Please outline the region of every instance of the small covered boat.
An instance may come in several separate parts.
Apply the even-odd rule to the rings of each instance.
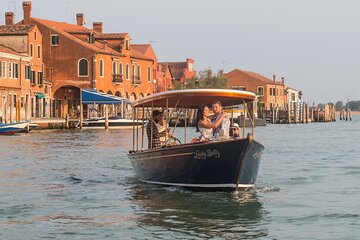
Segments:
[[[132,129],[133,127],[133,120],[129,119],[122,118],[121,116],[114,116],[108,118],[108,123],[109,129]],[[87,119],[83,121],[83,128],[94,129],[104,129],[105,125],[105,120],[104,116],[99,118],[95,118]],[[141,127],[145,124],[141,121],[137,121],[135,124],[140,126]]]
[[[0,134],[3,135],[12,135],[20,132],[28,126],[29,122],[18,122],[16,123],[6,124],[0,123]]]
[[[98,129],[104,129],[106,125],[110,129],[132,129],[133,124],[138,125],[141,127],[144,125],[144,121],[137,121],[135,122],[131,119],[126,119],[126,110],[129,105],[131,101],[127,99],[100,92],[93,90],[87,90],[81,89],[81,104],[80,102],[81,109],[81,116],[80,121],[78,125],[79,128]],[[112,105],[119,109],[118,115],[108,117],[108,107]],[[87,105],[87,107],[89,118],[82,120],[83,109],[83,104]],[[95,108],[100,106],[98,105],[105,105],[105,116],[97,109]]]
[[[145,113],[152,112],[153,108],[159,107],[168,109],[167,114],[169,114],[169,109],[182,108],[186,116],[186,109],[194,109],[203,104],[211,106],[212,102],[216,100],[221,102],[224,107],[236,106],[240,104],[244,105],[248,118],[252,120],[252,131],[245,136],[245,126],[242,126],[242,138],[229,138],[225,140],[194,143],[187,142],[187,125],[185,121],[183,143],[178,140],[169,139],[168,142],[177,143],[176,145],[173,144],[165,145],[159,148],[144,149],[144,128],[141,130],[134,125],[133,130],[133,149],[129,151],[128,156],[139,180],[147,183],[164,185],[185,187],[194,189],[207,190],[234,191],[253,187],[256,181],[264,146],[254,140],[253,136],[254,132],[254,111],[249,110],[249,106],[253,107],[256,96],[250,92],[234,90],[214,89],[190,89],[158,93],[142,98],[132,103],[133,111],[133,118],[136,122],[138,116],[144,117]]]

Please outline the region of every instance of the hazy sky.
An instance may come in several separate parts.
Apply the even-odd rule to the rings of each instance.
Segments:
[[[86,27],[92,28],[93,21],[103,21],[104,32],[129,32],[133,43],[152,43],[159,61],[183,61],[188,57],[195,59],[195,67],[198,71],[207,68],[217,71],[223,68],[227,72],[236,68],[253,71],[272,78],[272,74],[276,74],[279,81],[283,75],[287,85],[302,90],[305,98],[311,103],[351,99],[350,100],[360,99],[360,1],[356,0],[217,0],[127,0],[33,0],[32,16],[72,23],[76,23],[75,16],[77,12],[83,12],[87,21]],[[21,20],[23,15],[21,1],[11,0],[0,0],[0,24],[4,24],[4,12],[15,11],[16,21]]]

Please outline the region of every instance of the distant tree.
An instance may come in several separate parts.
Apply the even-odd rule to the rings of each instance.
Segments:
[[[318,108],[323,109],[325,108],[325,104],[321,103],[320,102],[317,106]]]
[[[337,101],[335,104],[336,111],[339,111],[343,109],[344,107],[344,105],[342,101]]]
[[[360,101],[351,101],[347,104],[349,104],[349,109],[350,107],[351,111],[360,111]]]
[[[223,77],[222,71],[217,72],[215,75],[211,69],[205,69],[207,70],[200,71],[197,76],[190,79],[186,81],[186,87],[187,89],[206,88],[218,88],[223,89],[227,88],[227,79]],[[175,82],[174,87],[176,89],[181,89],[185,88],[184,84],[183,84],[179,82]]]

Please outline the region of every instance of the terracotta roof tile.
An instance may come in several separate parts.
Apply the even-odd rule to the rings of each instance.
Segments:
[[[185,77],[184,70],[187,66],[187,63],[185,62],[163,62],[159,64],[167,64],[170,69],[172,76],[176,79],[180,79]]]
[[[27,55],[16,51],[10,48],[0,44],[0,52],[11,54],[22,56],[27,56]]]
[[[230,77],[231,76],[236,77],[238,75],[245,74],[251,77],[259,80],[266,83],[272,83],[274,82],[270,79],[264,76],[257,73],[251,72],[252,71],[248,71],[236,69],[232,71],[223,75],[226,77]]]
[[[25,35],[29,33],[34,26],[35,25],[1,25],[0,28],[0,35]]]
[[[152,44],[131,44],[131,48],[134,49],[139,52],[143,54],[147,54],[145,53],[150,49],[151,45]]]
[[[123,39],[128,36],[130,35],[127,33],[95,33],[95,38],[98,39]]]
[[[107,54],[119,56],[124,56],[124,55],[110,47],[111,46],[106,46],[106,45],[97,41],[93,43],[89,43],[82,40],[72,35],[68,32],[67,33],[67,29],[80,30],[82,29],[85,34],[87,30],[89,34],[92,31],[84,27],[66,23],[58,22],[47,20],[35,18],[32,18],[32,20],[40,24],[42,24],[50,28],[55,31],[57,31],[70,39],[75,42],[85,47],[97,52]]]

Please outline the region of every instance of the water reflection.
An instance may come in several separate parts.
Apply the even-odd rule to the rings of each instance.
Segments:
[[[139,227],[148,228],[150,226],[155,227],[154,234],[163,235],[165,230],[169,230],[188,234],[190,238],[195,237],[220,237],[228,239],[235,238],[255,238],[269,235],[261,222],[266,213],[255,192],[248,191],[236,194],[232,193],[214,192],[194,192],[178,188],[165,188],[148,185],[136,185],[131,191],[133,199],[138,205],[138,209],[136,213],[139,217],[137,223]]]

